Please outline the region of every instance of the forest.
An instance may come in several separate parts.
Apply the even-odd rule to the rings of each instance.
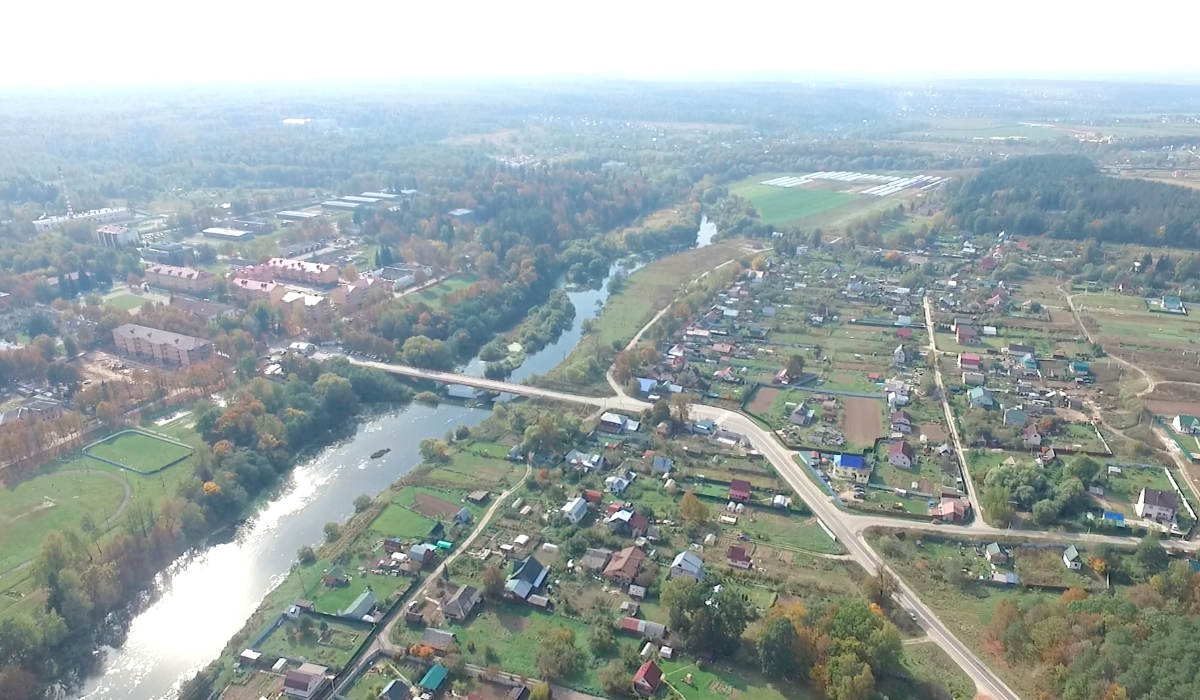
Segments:
[[[1012,158],[988,167],[962,184],[946,205],[946,216],[965,231],[977,234],[1005,231],[1022,235],[1045,235],[1058,239],[1081,240],[1091,239],[1101,243],[1127,243],[1195,249],[1200,247],[1200,190],[1133,179],[1119,180],[1099,171],[1089,158],[1059,154]]]
[[[1067,590],[1059,599],[1024,607],[1008,597],[999,602],[985,630],[985,642],[1000,652],[1008,663],[1031,675],[1041,698],[1052,700],[1189,700],[1200,696],[1200,577],[1186,560],[1168,563],[1161,547],[1141,548],[1136,556],[1142,568],[1155,572],[1142,582],[1114,594],[1090,594],[1078,589]],[[1092,559],[1101,564],[1120,559],[1096,552]]]

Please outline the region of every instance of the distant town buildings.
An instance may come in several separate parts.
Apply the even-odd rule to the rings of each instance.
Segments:
[[[98,245],[105,248],[118,249],[130,246],[136,246],[141,242],[138,232],[122,225],[103,225],[96,228],[96,240]]]
[[[80,213],[73,216],[56,216],[46,217],[33,222],[36,233],[43,233],[52,231],[68,223],[76,221],[85,221],[100,224],[106,224],[128,220],[131,215],[127,208],[122,207],[118,208],[106,208]]]

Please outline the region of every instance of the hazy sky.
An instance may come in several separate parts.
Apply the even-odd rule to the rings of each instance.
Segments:
[[[1114,78],[1138,76],[1200,77],[1200,54],[1190,49],[1200,31],[1200,0],[1147,0],[1114,4],[1061,0],[951,1],[849,0],[814,2],[801,0],[639,1],[448,0],[326,1],[203,0],[184,4],[154,0],[59,0],[53,3],[12,3],[4,12],[8,30],[0,44],[0,85],[256,83],[282,81],[478,78],[581,75],[638,78],[720,78],[757,73],[817,77],[880,79],[1021,76]]]

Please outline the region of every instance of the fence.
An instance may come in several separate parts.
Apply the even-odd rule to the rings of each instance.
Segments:
[[[1190,461],[1195,462],[1196,460],[1191,448],[1185,445],[1171,426],[1167,425],[1159,415],[1154,415],[1155,420],[1168,436],[1173,440],[1183,453]]]
[[[126,429],[92,442],[81,450],[83,454],[91,458],[121,469],[145,476],[156,474],[191,457],[195,447],[166,436],[140,429]],[[157,440],[185,448],[189,451],[189,453],[153,470],[145,471],[93,454],[89,450],[98,445],[126,434],[139,434]]]

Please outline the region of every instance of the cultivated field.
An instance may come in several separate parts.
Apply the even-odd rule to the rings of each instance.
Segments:
[[[882,404],[881,400],[856,397],[846,397],[845,402],[845,410],[843,422],[843,430],[850,444],[870,446],[877,439],[884,436],[882,425]]]
[[[852,205],[867,198],[855,195],[829,191],[812,190],[799,188],[784,188],[758,184],[759,177],[753,181],[731,186],[732,193],[750,200],[759,211],[761,220],[767,224],[774,224],[791,222],[844,206]],[[870,201],[862,201],[864,206]]]

